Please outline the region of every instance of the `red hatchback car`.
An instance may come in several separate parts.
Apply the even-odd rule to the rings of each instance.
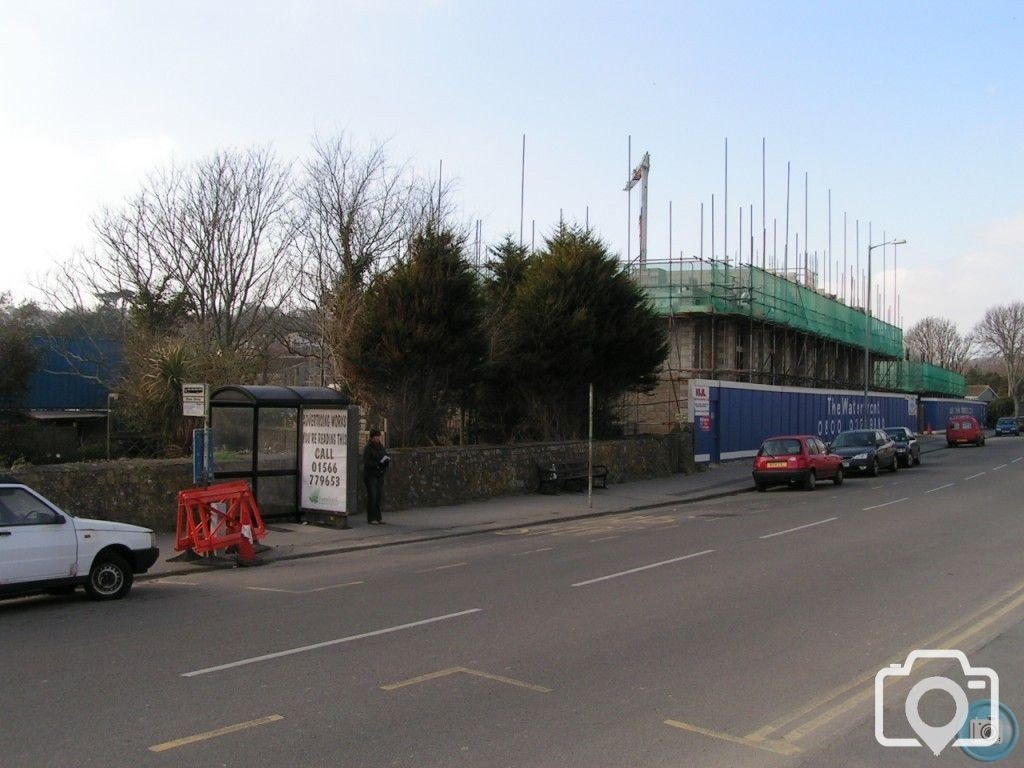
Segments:
[[[765,440],[756,455],[753,466],[753,479],[757,490],[764,492],[770,485],[799,483],[807,490],[813,490],[818,480],[832,479],[835,485],[841,485],[844,478],[841,457],[829,453],[823,442],[815,436],[779,436]]]
[[[946,431],[947,447],[955,447],[961,444],[970,443],[980,447],[985,445],[985,437],[984,432],[978,421],[973,416],[952,416],[949,420]]]

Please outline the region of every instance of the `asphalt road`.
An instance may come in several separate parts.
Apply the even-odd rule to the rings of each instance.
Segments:
[[[806,492],[785,489],[660,510],[139,583],[127,601],[93,604],[81,597],[25,599],[0,603],[0,698],[0,763],[4,766],[604,766],[843,766],[974,764],[952,747],[935,759],[926,749],[884,749],[873,740],[874,673],[917,648],[956,647],[1000,672],[1003,700],[1024,716],[1024,568],[1021,557],[1024,527],[1018,500],[1024,492],[1024,438],[1003,438],[986,445],[927,454],[921,467]],[[887,727],[907,729],[902,700],[907,687],[899,682],[886,692]],[[921,702],[926,722],[949,719],[940,697]],[[1019,752],[1003,764],[1022,764]]]

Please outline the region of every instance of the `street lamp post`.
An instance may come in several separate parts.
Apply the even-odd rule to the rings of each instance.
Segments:
[[[865,316],[864,370],[864,383],[862,429],[867,427],[869,392],[871,376],[870,361],[871,300],[872,286],[871,252],[875,249],[889,245],[901,245],[906,243],[906,239],[895,239],[874,245],[868,245],[867,252],[868,271],[867,276],[867,300]]]

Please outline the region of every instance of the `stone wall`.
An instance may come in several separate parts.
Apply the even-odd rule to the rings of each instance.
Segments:
[[[388,510],[456,504],[499,496],[537,492],[537,461],[586,460],[586,441],[508,445],[398,449],[391,452],[394,459],[386,480],[385,505]],[[81,516],[135,523],[162,531],[175,530],[177,491],[191,487],[191,460],[123,460],[108,462],[18,467],[7,474],[32,487],[66,510]],[[594,463],[608,465],[610,484],[665,476],[692,466],[692,445],[685,445],[684,435],[678,432],[663,436],[643,436],[595,442]],[[359,478],[359,512],[365,508],[364,486]]]

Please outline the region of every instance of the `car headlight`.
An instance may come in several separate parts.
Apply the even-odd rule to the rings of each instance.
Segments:
[[[852,458],[855,460],[865,460],[869,457],[867,453],[861,453],[856,455]]]
[[[149,534],[150,544],[150,548],[156,548],[157,544],[157,540],[155,532],[151,531]]]

